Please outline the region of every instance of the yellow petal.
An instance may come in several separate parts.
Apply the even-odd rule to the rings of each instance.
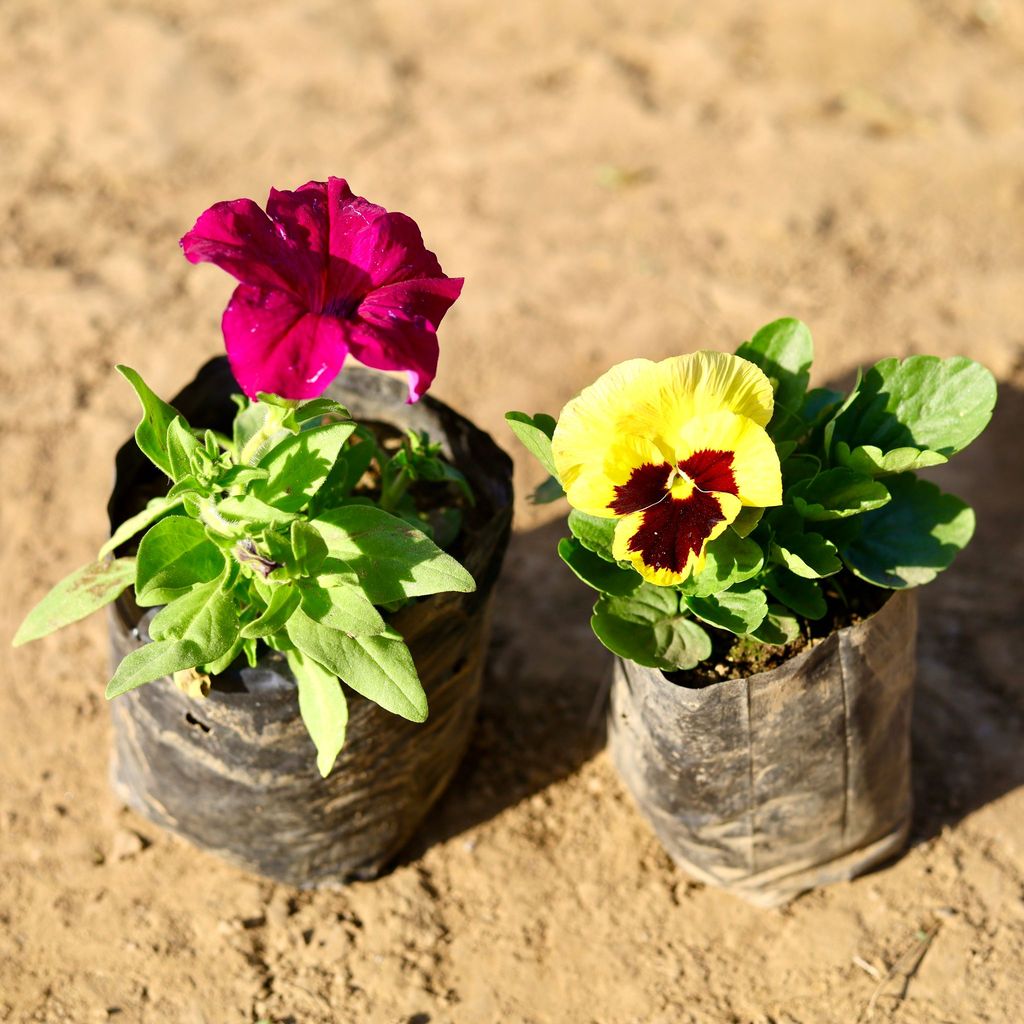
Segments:
[[[666,437],[676,432],[688,420],[695,416],[723,410],[747,417],[760,426],[766,426],[772,415],[774,398],[770,381],[755,364],[731,354],[703,351],[667,359],[657,364],[657,392],[648,399],[657,407],[656,417]]]
[[[625,482],[634,464],[623,474],[628,458],[615,450],[625,436],[649,437],[647,425],[634,430],[637,407],[643,405],[643,395],[651,391],[649,380],[656,371],[657,364],[645,359],[632,359],[613,367],[566,405],[560,415],[552,440],[552,452],[558,474],[571,505],[581,511],[606,517],[612,515],[607,506],[614,498],[614,487]]]
[[[765,429],[746,417],[723,411],[696,416],[681,427],[677,436],[675,454],[677,462],[684,462],[693,453],[706,450],[731,452],[733,473],[738,497],[744,506],[767,507],[780,505],[782,500],[781,473],[778,455],[774,444]]]

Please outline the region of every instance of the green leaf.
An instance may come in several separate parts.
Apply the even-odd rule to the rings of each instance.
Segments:
[[[166,439],[169,426],[178,415],[177,411],[154,394],[145,383],[137,372],[129,367],[119,364],[115,368],[129,383],[135,390],[143,409],[143,417],[136,429],[135,436],[139,449],[159,468],[167,475],[171,476],[171,466]]]
[[[890,475],[927,468],[945,463],[949,459],[939,453],[911,447],[898,448],[883,453],[882,449],[874,445],[859,446],[851,450],[849,445],[844,441],[838,441],[835,446],[834,454],[837,462],[859,473],[875,477]]]
[[[536,414],[532,417],[522,412],[512,411],[507,413],[505,418],[513,432],[524,446],[540,461],[549,474],[557,478],[558,476],[551,449],[551,438],[557,424],[552,416],[545,414]]]
[[[546,480],[535,489],[529,498],[530,503],[535,504],[547,504],[563,498],[565,494],[561,484],[557,478],[553,476],[549,476]]]
[[[800,577],[781,567],[777,567],[763,577],[765,587],[777,601],[796,612],[799,616],[809,619],[820,619],[826,614],[827,606],[819,586],[815,581]]]
[[[678,585],[678,589],[685,594],[697,597],[705,597],[716,594],[756,575],[763,566],[764,558],[762,550],[758,544],[727,530],[718,538],[707,545],[705,551],[705,566],[701,572]]]
[[[866,475],[857,473],[845,467],[834,467],[796,484],[789,489],[787,498],[800,515],[811,521],[826,521],[860,514],[881,507],[889,501],[889,493],[886,486]]]
[[[118,547],[160,518],[181,505],[181,497],[157,497],[149,501],[145,508],[119,525],[110,538],[100,549],[98,557],[101,561]]]
[[[197,667],[204,662],[204,653],[198,644],[190,640],[177,640],[166,642],[152,642],[130,652],[121,662],[106,688],[105,697],[109,700],[139,686],[184,670]]]
[[[348,706],[342,687],[337,677],[315,661],[295,649],[286,654],[289,666],[298,683],[298,700],[301,717],[317,750],[317,766],[322,778],[328,776],[344,744],[348,719]]]
[[[345,684],[386,710],[412,721],[421,722],[427,718],[427,701],[409,651],[400,635],[390,627],[382,634],[365,637],[351,637],[313,620],[301,608],[288,620],[287,631],[289,639],[300,651],[339,677]]]
[[[162,519],[147,532],[139,544],[135,584],[137,603],[143,607],[165,604],[184,594],[196,584],[205,583],[218,577],[224,571],[225,563],[223,552],[208,538],[202,524],[188,517],[178,515]]]
[[[835,544],[816,533],[790,534],[772,544],[772,558],[800,577],[814,579],[829,576],[839,571],[842,567]]]
[[[272,586],[270,601],[259,617],[241,628],[240,635],[243,639],[252,639],[270,636],[282,630],[292,614],[299,606],[302,596],[298,587],[291,584],[281,584]]]
[[[347,505],[324,513],[311,522],[327,544],[329,557],[321,568],[321,577],[329,575],[336,581],[358,585],[373,604],[384,605],[411,597],[447,591],[472,592],[476,585],[471,575],[453,558],[445,553],[420,530],[410,524],[375,507],[364,505]]]
[[[860,577],[879,586],[896,589],[917,586],[930,582],[941,571],[949,566],[956,555],[971,540],[976,522],[970,507],[954,496],[942,492],[934,485],[908,474],[890,478],[888,484],[893,500],[882,509],[868,514],[859,521],[860,531],[854,538],[840,543],[840,552],[847,565]]]
[[[269,471],[268,479],[255,483],[250,492],[254,497],[285,512],[297,512],[303,509],[327,478],[344,444],[356,427],[351,421],[318,427],[288,436],[258,461],[258,467]]]
[[[576,538],[562,538],[558,544],[558,554],[581,581],[598,591],[621,597],[634,593],[643,581],[637,572],[621,568],[614,563],[609,562],[588,550]]]
[[[248,533],[292,522],[296,517],[297,513],[286,512],[263,501],[251,493],[239,496],[231,496],[206,506],[207,510],[203,517],[204,522],[214,530],[231,532],[240,528]]]
[[[827,388],[814,388],[809,391],[805,397],[800,410],[800,416],[811,429],[818,427],[828,417],[835,412],[843,401],[845,397],[843,393]]]
[[[304,613],[317,622],[342,632],[349,636],[365,636],[379,634],[385,630],[385,622],[359,586],[348,584],[339,584],[326,588],[304,579],[298,585],[301,595],[301,606]]]
[[[837,418],[831,442],[845,442],[851,450],[861,446],[873,446],[885,452],[907,447],[930,451],[948,457],[963,449],[980,434],[990,420],[996,397],[996,385],[992,374],[980,364],[964,357],[943,359],[933,356],[916,355],[902,361],[895,358],[884,359],[867,372],[857,389],[853,401]]]
[[[769,602],[767,615],[760,625],[748,635],[762,643],[773,645],[784,645],[792,642],[800,636],[800,627],[799,620],[780,605]]]
[[[216,662],[234,648],[239,634],[237,614],[232,596],[224,588],[229,570],[220,578],[200,585],[163,608],[150,623],[149,632],[154,641],[125,656],[106,688],[107,700],[143,684],[175,672]]]
[[[711,642],[706,632],[680,609],[679,593],[671,588],[662,588],[645,583],[630,597],[602,596],[595,605],[591,623],[595,635],[612,653],[642,665],[667,671],[692,668],[711,654]]]
[[[617,520],[613,518],[606,519],[593,516],[571,509],[567,522],[571,533],[586,548],[608,561],[615,561],[612,551],[613,541]]]
[[[194,467],[198,459],[198,454],[202,447],[182,416],[177,415],[168,427],[166,441],[171,477],[176,483],[194,475]]]
[[[200,663],[217,659],[231,647],[239,631],[237,613],[232,595],[224,588],[232,570],[229,565],[222,576],[197,586],[187,593],[173,600],[155,615],[149,626],[149,635],[156,641],[187,639],[196,643],[203,651],[204,657]]]
[[[296,520],[291,524],[290,541],[296,572],[304,576],[314,576],[327,558],[328,552],[327,545],[320,533],[309,523],[303,520]]]
[[[810,331],[801,321],[791,318],[782,318],[761,328],[751,340],[738,347],[736,354],[758,365],[772,382],[775,395],[775,411],[767,430],[774,437],[802,431],[803,426],[798,417],[807,389],[813,357],[813,344]]]
[[[47,594],[28,614],[13,639],[13,646],[17,647],[44,636],[85,617],[115,600],[135,579],[135,558],[119,558],[108,562],[100,560],[78,569],[54,586]]]
[[[758,628],[767,614],[768,606],[767,598],[762,590],[755,588],[743,591],[729,590],[703,597],[684,595],[683,604],[697,617],[710,624],[740,635],[747,634]]]
[[[744,538],[748,536],[758,525],[764,513],[765,508],[742,507],[735,520],[730,524],[731,528],[739,537]]]

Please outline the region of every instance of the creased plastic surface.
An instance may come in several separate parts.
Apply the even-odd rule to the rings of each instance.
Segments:
[[[911,824],[910,716],[915,665],[916,599],[912,591],[895,593],[875,616],[838,632],[774,670],[697,689],[672,684],[658,671],[617,659],[609,715],[609,743],[618,771],[675,862],[699,880],[729,889],[759,905],[778,905],[811,888],[854,877],[901,849]]]
[[[457,554],[478,581],[474,594],[442,594],[416,601],[390,618],[410,647],[429,700],[430,715],[424,724],[409,723],[348,690],[350,715],[346,744],[329,778],[321,779],[315,767],[315,750],[300,719],[294,690],[260,693],[214,691],[207,700],[188,698],[165,678],[110,701],[116,743],[111,775],[118,795],[143,816],[253,871],[300,887],[333,884],[376,875],[407,841],[449,781],[466,749],[477,708],[487,644],[492,592],[508,540],[511,521],[511,462],[489,437],[430,396],[415,405],[406,405],[404,382],[348,367],[327,394],[347,405],[355,418],[426,429],[470,480],[479,503]],[[196,425],[225,428],[233,412],[227,396],[238,390],[223,358],[210,363],[173,403]],[[130,443],[118,454],[116,483],[109,507],[112,527],[141,505],[153,480],[148,466]],[[125,602],[111,612],[112,650],[115,662],[140,643],[130,632],[131,604]]]

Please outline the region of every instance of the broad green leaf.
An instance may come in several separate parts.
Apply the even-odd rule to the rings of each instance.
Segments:
[[[150,500],[145,508],[119,525],[110,538],[100,549],[98,557],[101,561],[118,547],[160,518],[182,505],[180,496],[174,497],[158,497]]]
[[[680,594],[671,588],[662,588],[645,583],[630,597],[601,596],[595,605],[591,623],[595,635],[614,654],[645,666],[670,671],[692,668],[711,654],[711,642],[706,632],[680,609]]]
[[[842,401],[838,406],[833,406],[823,428],[823,445],[825,453],[830,453],[833,445],[833,438],[838,422],[843,415],[854,403],[858,397],[859,389],[863,381],[864,375],[862,369],[858,368],[856,374],[856,379],[852,390]]]
[[[357,428],[352,439],[344,445],[335,463],[323,484],[311,500],[307,513],[312,519],[323,511],[340,505],[353,491],[379,452],[378,446],[372,436],[367,436],[365,429]]]
[[[820,619],[826,614],[827,606],[819,586],[815,581],[797,576],[787,569],[776,567],[763,578],[764,584],[769,593],[778,601],[805,619]]]
[[[575,509],[571,509],[567,521],[568,526],[572,534],[586,548],[608,561],[615,561],[612,551],[612,546],[617,520],[613,518],[600,518],[583,513]]]
[[[974,514],[970,507],[954,496],[942,492],[934,485],[906,473],[887,480],[893,500],[883,508],[865,515],[859,522],[860,530],[854,538],[840,543],[840,552],[845,562],[858,576],[876,585],[896,589],[917,586],[930,582],[941,571],[949,566],[956,555],[971,539],[975,524]]]
[[[856,472],[874,477],[885,476],[927,468],[945,463],[949,460],[939,453],[911,447],[897,448],[887,452],[876,446],[870,445],[856,447],[852,451],[846,441],[838,441],[835,445],[834,455],[838,464],[845,466]]]
[[[233,596],[224,587],[231,571],[229,566],[220,578],[198,585],[189,592],[175,599],[159,611],[150,623],[149,634],[155,641],[190,640],[197,645],[203,656],[200,663],[215,661],[231,648],[239,632],[238,617]]]
[[[889,501],[889,493],[886,486],[866,475],[857,473],[844,467],[835,467],[795,484],[788,490],[787,498],[804,519],[812,521],[826,521],[860,514],[881,507]]]
[[[679,584],[678,589],[685,594],[697,597],[705,597],[716,594],[756,575],[763,566],[764,556],[760,546],[753,541],[727,530],[721,536],[707,545],[705,551],[705,567],[700,573]]]
[[[895,358],[883,359],[867,372],[856,391],[854,401],[837,417],[831,442],[844,441],[851,450],[859,446],[874,446],[885,452],[907,447],[930,451],[948,457],[965,448],[978,436],[989,422],[996,399],[996,385],[992,374],[981,365],[965,357],[943,359],[933,356],[917,355],[901,361]]]
[[[270,636],[282,630],[292,614],[299,606],[302,596],[298,587],[291,584],[280,584],[272,587],[270,600],[262,613],[258,618],[242,627],[239,635],[245,640]]]
[[[200,523],[186,516],[177,515],[162,519],[147,532],[139,544],[135,584],[137,603],[143,607],[166,604],[190,590],[195,584],[208,582],[221,575],[225,565],[224,554],[208,537],[204,528]]]
[[[322,587],[309,580],[304,580],[297,583],[301,596],[301,606],[304,613],[317,622],[342,632],[349,636],[365,636],[379,634],[385,630],[385,622],[360,587],[352,584],[340,584],[329,587]]]
[[[199,452],[203,448],[183,418],[178,414],[168,427],[166,440],[170,469],[170,476],[175,482],[179,482],[193,475]]]
[[[198,667],[204,660],[203,652],[197,643],[187,639],[164,642],[152,642],[130,652],[120,663],[112,679],[108,682],[105,692],[106,699],[111,699],[146,683],[172,675],[176,672]]]
[[[171,465],[166,440],[168,429],[172,421],[179,415],[176,410],[153,393],[135,370],[120,364],[114,368],[126,379],[136,392],[143,409],[143,417],[136,429],[135,436],[139,449],[160,469],[170,477]]]
[[[233,439],[234,453],[237,458],[248,441],[259,432],[265,422],[269,407],[263,403],[253,402],[243,396],[235,395],[233,398],[239,406],[239,411],[236,415],[233,424]]]
[[[807,393],[801,407],[800,416],[811,429],[819,425],[840,406],[844,399],[843,393],[827,388],[814,388]]]
[[[773,603],[769,603],[767,615],[758,628],[748,634],[760,642],[773,645],[784,645],[792,642],[800,636],[800,627],[799,620],[784,607]]]
[[[772,437],[787,436],[804,430],[799,414],[807,388],[813,356],[813,342],[808,328],[801,321],[791,318],[783,318],[761,328],[751,340],[738,347],[736,354],[758,365],[772,382],[775,395],[775,411],[768,428]]]
[[[300,423],[306,423],[329,416],[345,420],[350,420],[348,409],[343,405],[332,399],[320,397],[299,403],[295,410],[295,420]]]
[[[135,558],[119,558],[109,561],[99,560],[75,571],[53,587],[47,594],[28,614],[12,640],[15,647],[47,635],[65,626],[82,619],[113,601],[135,580]]]
[[[244,649],[245,639],[239,635],[230,649],[221,657],[210,662],[207,662],[203,664],[204,674],[208,676],[220,674],[226,671]]]
[[[317,663],[297,650],[292,650],[287,653],[288,664],[298,683],[298,700],[301,717],[317,750],[317,766],[322,778],[328,776],[344,744],[348,718],[348,706],[342,687],[337,677]]]
[[[810,579],[822,578],[838,572],[842,567],[835,544],[816,533],[798,533],[787,535],[772,544],[772,559],[785,566],[796,575]]]
[[[742,538],[746,538],[756,528],[765,512],[765,508],[742,507],[735,520],[730,524],[732,531]]]
[[[520,441],[541,463],[549,474],[557,478],[558,476],[551,449],[551,438],[557,424],[552,416],[545,414],[536,414],[532,417],[522,412],[513,411],[507,413],[505,418],[510,428]]]
[[[382,634],[365,637],[351,637],[313,620],[300,607],[287,622],[288,638],[300,651],[339,677],[345,684],[386,710],[412,721],[421,722],[427,718],[427,701],[409,651],[399,634],[390,627]]]
[[[291,524],[290,541],[296,572],[304,576],[314,576],[322,565],[328,554],[327,545],[320,533],[309,523],[303,520],[296,520]]]
[[[329,557],[321,568],[321,575],[359,586],[373,604],[384,605],[412,597],[447,591],[472,592],[476,585],[471,575],[453,558],[445,553],[420,530],[381,509],[366,505],[347,505],[324,513],[310,523],[326,541]]]
[[[576,538],[564,538],[559,541],[557,550],[559,555],[580,580],[600,592],[621,597],[627,596],[635,592],[642,582],[642,578],[637,572],[621,568],[617,564],[609,562],[588,550]]]
[[[767,598],[762,590],[755,588],[747,590],[727,590],[716,594],[703,597],[684,595],[683,603],[695,616],[708,623],[739,635],[750,633],[759,627],[767,614],[768,606]]]
[[[353,422],[342,422],[314,428],[285,438],[260,459],[258,467],[269,471],[268,479],[253,484],[250,493],[256,498],[285,512],[297,512],[303,509],[327,478],[344,444],[356,427]]]

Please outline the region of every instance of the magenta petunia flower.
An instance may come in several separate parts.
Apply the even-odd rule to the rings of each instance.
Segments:
[[[437,328],[461,291],[463,279],[445,277],[435,255],[426,249],[416,223],[402,213],[392,213],[353,194],[345,180],[332,177],[326,182],[310,182],[295,191],[271,191],[264,212],[253,200],[241,199],[217,203],[205,212],[180,242],[189,262],[213,262],[240,281],[223,313],[222,326],[228,356],[237,381],[251,398],[260,390],[295,400],[319,396],[339,372],[348,353],[370,368],[408,372],[410,402],[420,398],[435,377],[438,357]]]

